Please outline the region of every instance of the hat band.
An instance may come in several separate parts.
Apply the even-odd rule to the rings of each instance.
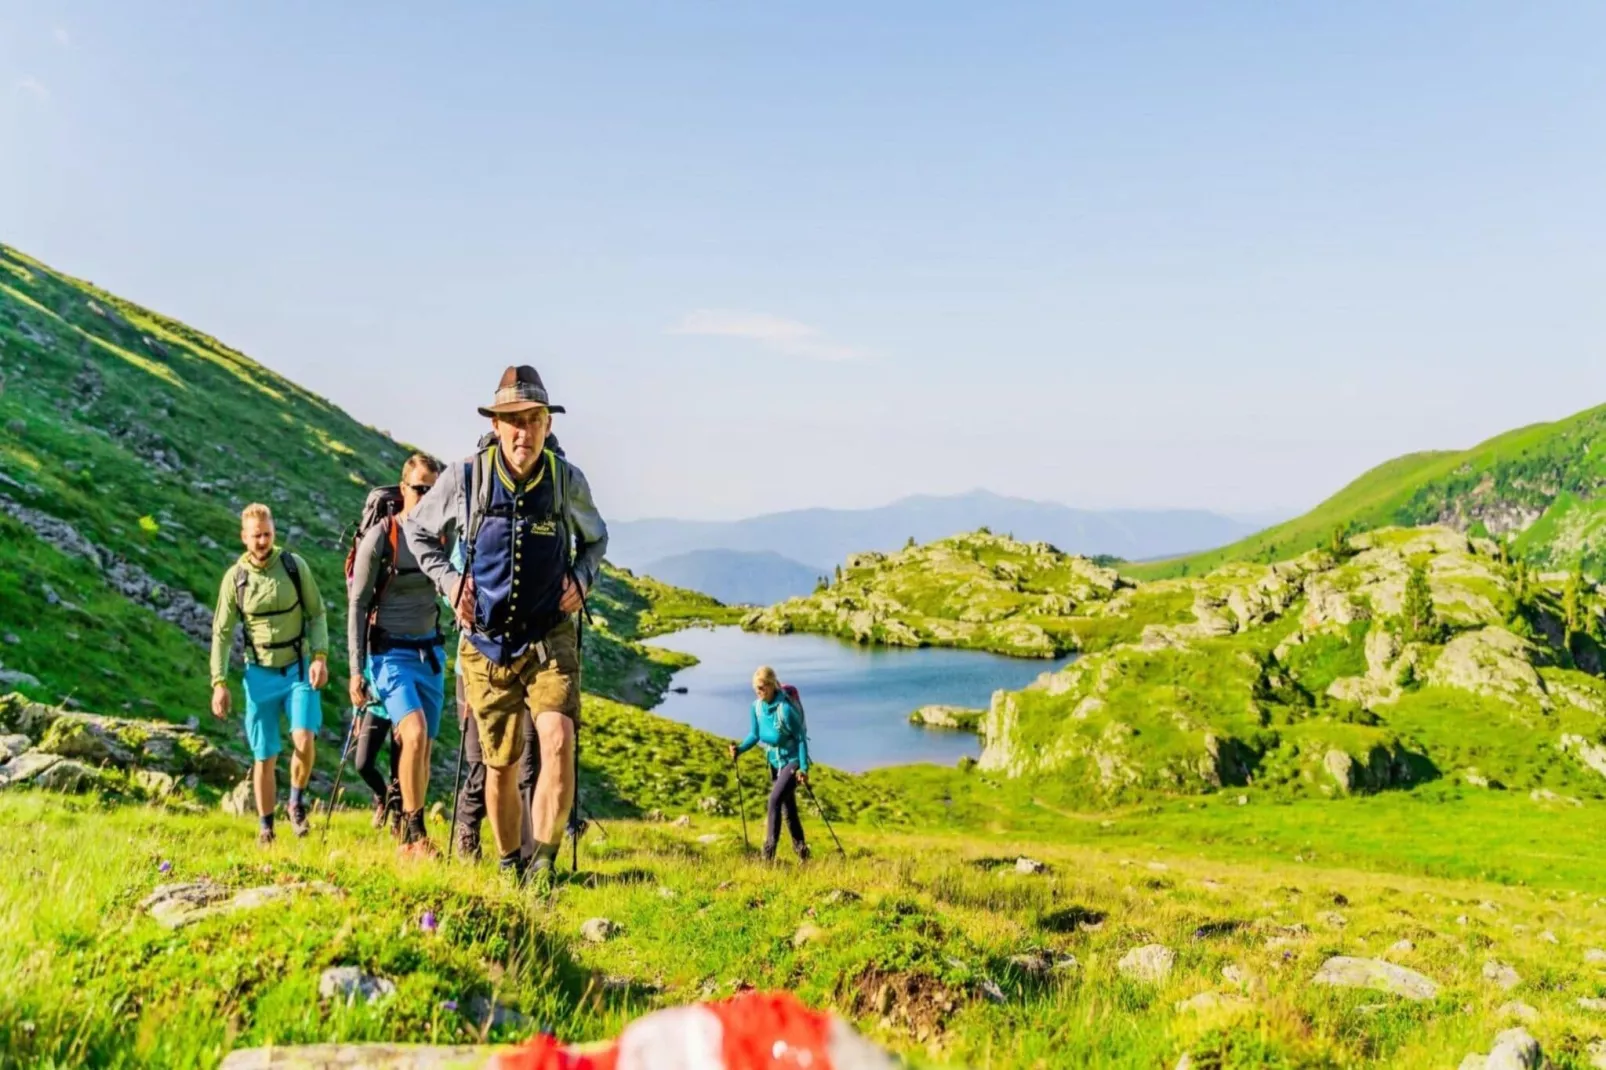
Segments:
[[[506,387],[501,388],[497,391],[493,404],[498,406],[518,402],[530,402],[547,405],[548,399],[545,391],[536,385],[522,382]]]

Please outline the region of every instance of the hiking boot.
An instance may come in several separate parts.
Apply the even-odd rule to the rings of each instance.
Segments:
[[[388,807],[389,817],[389,829],[391,837],[401,843],[403,836],[403,816],[399,800]]]
[[[523,885],[535,895],[544,896],[550,894],[554,888],[556,873],[552,858],[535,858],[529,865],[523,879]]]
[[[271,846],[275,841],[276,837],[273,828],[261,827],[258,834],[257,840],[258,846]]]
[[[806,843],[800,843],[794,845],[795,852],[800,862],[807,862],[812,858],[812,853],[809,847]]]
[[[398,853],[402,858],[431,860],[440,858],[440,852],[431,841],[426,838],[421,838],[402,845],[398,849]]]
[[[457,826],[456,835],[456,848],[458,855],[472,861],[477,862],[481,859],[482,851],[479,826],[464,823]]]
[[[289,815],[294,833],[298,838],[307,836],[310,831],[310,825],[305,804],[289,807]]]
[[[374,830],[379,830],[384,827],[386,820],[388,807],[385,798],[375,798],[371,825]]]

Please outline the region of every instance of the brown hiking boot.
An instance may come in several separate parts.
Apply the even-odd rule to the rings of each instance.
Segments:
[[[440,852],[430,840],[423,838],[401,845],[398,849],[399,856],[408,859],[418,859],[431,860],[440,858]]]
[[[382,829],[385,825],[387,814],[387,807],[385,799],[381,797],[374,800],[373,813],[371,820],[371,825],[373,829],[378,830]]]
[[[471,861],[477,862],[481,859],[482,853],[480,828],[463,823],[457,826],[456,833],[456,850],[458,855]]]
[[[276,838],[273,828],[261,827],[258,833],[257,842],[259,846],[270,846],[274,843]]]

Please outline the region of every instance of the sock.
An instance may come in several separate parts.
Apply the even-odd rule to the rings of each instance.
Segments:
[[[404,815],[405,823],[404,842],[410,843],[426,839],[427,835],[424,824],[425,812],[421,807],[420,809]]]
[[[303,792],[302,788],[292,785],[290,789],[289,798],[289,807],[292,809],[302,806]]]
[[[260,827],[269,831],[272,831],[274,827],[274,814],[269,814],[259,816]]]
[[[499,863],[499,868],[505,872],[510,871],[521,875],[527,866],[516,847],[515,849],[502,856]]]

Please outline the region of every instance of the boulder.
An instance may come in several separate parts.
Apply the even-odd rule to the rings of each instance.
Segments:
[[[1428,673],[1428,681],[1434,685],[1461,689],[1515,703],[1535,703],[1546,710],[1551,705],[1543,682],[1534,666],[1540,654],[1534,645],[1502,627],[1487,627],[1458,635],[1448,643]]]
[[[1043,874],[1048,870],[1048,866],[1044,863],[1028,857],[1023,856],[1016,859],[1015,868],[1017,873],[1032,875]]]
[[[606,918],[598,917],[587,920],[582,926],[580,932],[582,938],[591,943],[601,943],[605,942],[617,933],[619,928],[617,924]]]
[[[152,770],[135,770],[129,779],[138,790],[150,798],[164,798],[178,790],[179,781],[170,774]]]
[[[109,765],[122,770],[145,768],[178,776],[197,775],[210,784],[220,787],[230,784],[245,772],[244,764],[225,753],[194,731],[160,722],[131,720],[84,713],[62,712],[51,720],[36,749],[98,765]]]
[[[15,757],[0,768],[0,788],[11,787],[29,783],[37,776],[62,760],[59,756],[29,750]]]
[[[1540,1015],[1537,1009],[1526,1003],[1519,1001],[1512,1001],[1501,1005],[1496,1012],[1499,1017],[1515,1019],[1526,1024],[1530,1024],[1537,1021]]]
[[[1175,953],[1168,947],[1158,944],[1151,944],[1131,950],[1118,962],[1117,967],[1122,975],[1132,980],[1154,984],[1163,983],[1170,974],[1175,962]]]
[[[1560,737],[1559,747],[1563,752],[1572,754],[1576,759],[1599,775],[1606,776],[1606,747],[1577,734],[1565,734]]]
[[[463,1013],[477,1028],[494,1030],[506,1027],[522,1032],[528,1030],[532,1022],[527,1016],[515,1009],[507,1007],[484,996],[476,996],[469,999],[463,1008]]]
[[[0,698],[0,730],[10,734],[20,734],[32,739],[40,738],[52,722],[66,711],[29,700],[26,696],[14,692]]]
[[[1491,960],[1484,965],[1482,972],[1484,979],[1491,982],[1503,991],[1509,991],[1522,983],[1522,978],[1513,967],[1499,962]]]
[[[319,977],[319,994],[321,998],[341,1000],[351,1007],[359,1000],[371,1004],[396,994],[396,984],[385,978],[366,974],[353,965],[326,969]]]
[[[209,879],[197,882],[160,886],[140,904],[163,928],[176,929],[209,918],[257,908],[301,895],[342,895],[340,889],[323,881],[302,882],[245,889],[231,895],[226,889]]]
[[[27,736],[19,734],[0,735],[0,764],[7,762],[25,752],[31,748],[31,741]]]
[[[795,932],[792,941],[794,947],[801,947],[807,944],[819,942],[827,935],[824,930],[817,926],[806,922]]]
[[[98,770],[74,759],[63,758],[34,776],[31,781],[36,787],[65,794],[79,794],[97,789],[103,785],[102,776]]]
[[[255,814],[254,786],[249,778],[239,783],[221,798],[220,807],[225,814],[237,817],[242,817]]]
[[[1334,956],[1325,962],[1313,979],[1313,984],[1341,987],[1374,989],[1416,1001],[1434,999],[1438,994],[1439,986],[1429,978],[1413,970],[1380,960],[1340,956]]]

